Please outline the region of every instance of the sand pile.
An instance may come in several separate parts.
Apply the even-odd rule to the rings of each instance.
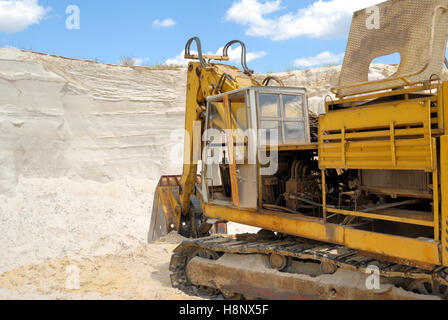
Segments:
[[[168,265],[172,250],[183,240],[176,234],[171,234],[154,244],[137,247],[131,250],[127,250],[119,254],[114,254],[76,259],[64,258],[50,260],[38,265],[28,265],[0,275],[0,299],[18,298],[23,299],[119,299],[134,300],[138,299],[165,300],[192,299],[181,292],[171,288]],[[72,286],[75,282],[67,279],[75,274],[79,276],[79,281],[76,287]]]
[[[145,68],[128,68],[60,58],[8,49],[0,49],[0,165],[0,272],[19,266],[65,255],[91,255],[111,253],[145,243],[153,192],[160,175],[180,172],[181,168],[178,157],[170,161],[173,145],[181,143],[181,134],[175,135],[174,129],[183,127],[183,108],[185,97],[185,70],[152,70]]]

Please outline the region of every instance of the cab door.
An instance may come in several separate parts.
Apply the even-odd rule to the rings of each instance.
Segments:
[[[256,209],[258,204],[257,163],[256,150],[257,145],[255,129],[252,125],[253,122],[251,118],[252,114],[249,102],[249,91],[244,91],[240,93],[224,97],[224,106],[226,110],[227,130],[226,140],[228,149],[229,159],[230,175],[232,187],[232,200],[235,207],[249,209]]]
[[[257,168],[257,136],[256,131],[251,124],[257,125],[256,116],[256,109],[252,110],[248,102],[250,90],[244,89],[239,91],[214,97],[208,99],[208,106],[207,131],[205,137],[205,148],[203,166],[203,196],[204,202],[217,205],[232,206],[237,208],[256,209],[258,205]]]

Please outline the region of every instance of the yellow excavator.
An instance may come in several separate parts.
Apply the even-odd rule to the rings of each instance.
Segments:
[[[188,238],[173,253],[170,266],[172,286],[193,295],[212,296],[222,295],[227,299],[448,299],[448,132],[448,83],[442,80],[448,32],[448,0],[391,0],[354,14],[339,84],[325,100],[326,112],[315,121],[308,109],[306,88],[286,88],[280,80],[270,76],[260,83],[246,65],[246,46],[238,40],[225,45],[222,56],[204,56],[199,38],[194,38],[187,42],[185,57],[196,61],[189,64],[187,86],[185,156],[182,176],[166,176],[161,178],[155,194],[149,241],[154,241],[174,230]],[[372,60],[399,52],[401,60],[396,73],[388,78],[377,80],[368,79]],[[261,229],[260,233],[231,236],[225,235],[228,221]],[[242,69],[211,61],[229,61],[228,49],[236,43],[242,47]],[[197,55],[190,52],[193,41],[197,44]]]

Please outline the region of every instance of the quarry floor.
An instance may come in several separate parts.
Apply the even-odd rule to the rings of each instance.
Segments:
[[[115,300],[174,300],[197,299],[188,296],[177,290],[171,288],[168,268],[171,252],[182,240],[177,234],[171,234],[154,244],[142,246],[116,254],[75,259],[65,258],[51,259],[43,263],[20,267],[4,273],[0,275],[0,299],[21,299],[32,300],[36,299],[69,300],[96,300],[100,299]],[[79,283],[73,281],[73,277],[79,274]]]

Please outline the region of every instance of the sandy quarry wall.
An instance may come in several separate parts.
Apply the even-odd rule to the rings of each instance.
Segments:
[[[9,49],[1,49],[0,54],[0,161],[0,193],[13,190],[20,177],[57,178],[63,177],[104,182],[109,182],[129,176],[143,179],[178,168],[165,161],[171,147],[167,142],[172,128],[183,128],[183,106],[185,99],[186,76],[184,70],[151,70],[147,68],[127,68],[14,51]]]
[[[328,95],[335,97],[331,93],[331,89],[338,86],[339,81],[339,77],[341,70],[341,66],[333,66],[329,67],[324,67],[306,70],[302,70],[273,74],[287,86],[307,88],[309,108],[314,112],[320,114],[325,112],[325,97]],[[398,67],[382,64],[373,64],[370,69],[369,76],[369,80],[379,80],[393,75],[396,71]],[[261,75],[259,79],[264,79]]]
[[[180,172],[181,164],[178,158],[168,162],[174,144],[181,144],[181,138],[170,140],[172,128],[183,128],[186,75],[184,70],[151,70],[147,68],[128,68],[67,59],[0,48],[0,271],[48,258],[81,253],[86,255],[111,253],[144,243],[149,222],[153,191],[160,175]]]
[[[175,152],[176,147],[182,149],[186,80],[186,70],[154,70],[142,67],[122,67],[69,59],[8,49],[0,49],[0,272],[19,266],[62,256],[84,256],[114,253],[144,244],[150,219],[153,191],[160,176],[164,174],[177,174],[181,172],[182,156]],[[337,84],[339,66],[277,74],[287,85],[307,87],[310,95],[310,107],[317,112],[323,112],[323,99],[331,87]],[[378,75],[390,73],[390,67],[381,66],[371,72]]]

